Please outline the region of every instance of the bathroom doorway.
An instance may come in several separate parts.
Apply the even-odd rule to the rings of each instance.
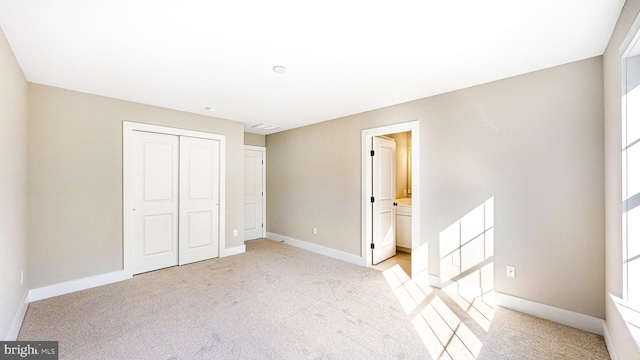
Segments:
[[[396,205],[395,220],[396,247],[398,254],[387,262],[399,262],[402,268],[407,268],[410,262],[410,271],[406,274],[411,276],[427,269],[427,256],[420,256],[420,251],[414,251],[420,248],[419,207],[418,189],[419,185],[419,136],[418,121],[413,121],[372,129],[362,130],[362,216],[362,248],[363,260],[367,266],[373,266],[374,238],[374,230],[375,222],[372,201],[373,188],[372,184],[373,164],[371,152],[374,137],[383,136],[394,140],[396,144],[396,176],[395,201]],[[386,266],[383,262],[376,267]]]

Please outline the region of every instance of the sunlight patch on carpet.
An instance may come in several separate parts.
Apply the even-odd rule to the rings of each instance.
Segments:
[[[405,312],[411,316],[411,321],[414,327],[430,355],[435,359],[450,359],[454,360],[477,359],[483,347],[483,343],[470,327],[455,312],[465,312],[468,316],[466,321],[475,322],[475,328],[486,333],[490,327],[495,311],[495,305],[491,303],[485,303],[483,299],[490,299],[490,293],[482,291],[475,298],[463,296],[455,292],[443,292],[437,293],[430,287],[419,284],[408,276],[399,265],[395,266],[383,272],[385,278]],[[457,290],[458,286],[450,286],[448,290]],[[447,299],[443,300],[444,295]]]

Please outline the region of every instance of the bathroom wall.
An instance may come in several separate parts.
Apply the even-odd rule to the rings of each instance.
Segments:
[[[391,134],[387,137],[393,138],[396,143],[396,198],[402,198],[411,197],[408,187],[408,150],[411,149],[410,142],[411,144],[411,132],[405,132],[401,133]]]

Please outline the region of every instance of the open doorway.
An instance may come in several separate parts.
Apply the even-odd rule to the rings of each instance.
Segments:
[[[412,276],[427,269],[428,257],[419,250],[427,246],[420,246],[420,228],[419,216],[420,212],[419,189],[419,125],[418,121],[404,123],[381,127],[362,131],[362,255],[365,266],[374,266],[374,250],[373,246],[375,235],[375,212],[372,200],[374,189],[373,183],[374,169],[371,153],[374,138],[382,136],[393,139],[398,146],[399,150],[396,155],[397,164],[396,171],[394,201],[400,209],[394,213],[395,226],[399,224],[401,228],[394,227],[395,237],[401,241],[395,245],[402,262],[406,262],[409,256],[411,267],[408,275]],[[403,216],[398,223],[397,216]]]

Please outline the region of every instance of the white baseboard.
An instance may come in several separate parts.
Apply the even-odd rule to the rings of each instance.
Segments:
[[[109,284],[133,278],[132,276],[123,270],[119,271],[98,275],[51,285],[39,288],[29,290],[28,297],[28,302],[32,302],[49,298],[74,292]]]
[[[603,326],[604,333],[603,335],[611,360],[620,360],[620,358],[617,351],[613,340],[610,333],[609,332],[607,327],[605,323]]]
[[[121,270],[113,272],[84,278],[51,285],[39,288],[29,290],[27,297],[27,302],[32,302],[70,293],[109,284],[125,280],[131,279],[132,275],[128,271]],[[220,250],[220,257],[230,256],[246,252],[246,246],[243,245]]]
[[[17,338],[23,322],[28,306],[28,292],[25,292],[23,299],[20,303],[13,320],[10,328],[4,340],[7,341],[15,341]]]
[[[429,274],[429,278],[428,276],[430,286],[435,287],[440,289],[442,286],[441,281],[439,276],[435,275]]]
[[[495,294],[496,305],[541,318],[596,334],[603,336],[604,320],[592,316],[562,309],[544,304],[497,292]]]
[[[361,266],[365,266],[365,261],[362,257],[334,249],[296,239],[281,235],[268,232],[267,231],[266,238],[282,242],[289,245],[293,246],[316,253]]]
[[[221,249],[220,253],[220,257],[225,257],[239,254],[247,252],[246,251],[246,246],[244,245],[240,245],[242,246],[238,246],[230,248]]]

